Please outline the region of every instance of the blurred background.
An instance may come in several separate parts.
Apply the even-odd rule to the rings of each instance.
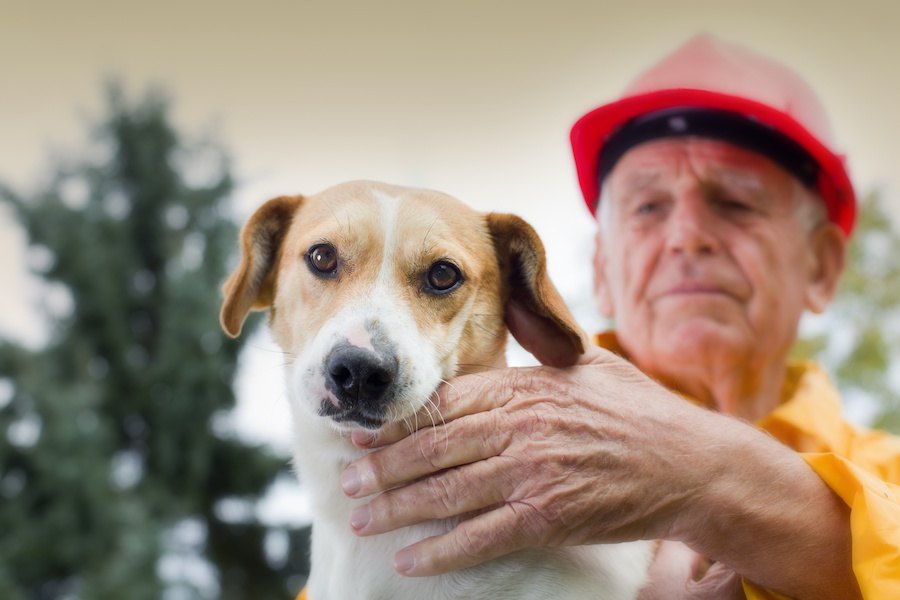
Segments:
[[[0,340],[0,598],[288,598],[305,580],[307,532],[303,489],[289,472],[290,434],[281,373],[283,360],[261,326],[237,342],[222,337],[217,322],[219,284],[234,263],[237,227],[262,201],[282,193],[312,193],[341,181],[364,178],[443,190],[480,209],[516,212],[535,225],[548,247],[551,274],[587,330],[602,327],[590,296],[591,220],[580,199],[568,148],[568,128],[586,110],[616,97],[631,78],[696,33],[710,32],[778,58],[802,74],[823,98],[864,205],[840,299],[826,315],[805,320],[796,355],[818,357],[840,383],[852,420],[900,431],[900,236],[900,172],[895,145],[900,136],[900,5],[893,0],[724,2],[489,1],[444,3],[401,0],[373,3],[333,1],[44,3],[0,0]],[[511,362],[525,365],[531,359],[513,348]]]

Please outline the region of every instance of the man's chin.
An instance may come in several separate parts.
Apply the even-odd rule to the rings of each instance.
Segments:
[[[688,365],[695,361],[714,362],[736,360],[749,354],[759,345],[759,340],[754,339],[746,327],[731,321],[724,321],[712,318],[708,315],[697,315],[656,326],[649,349],[656,354],[665,354],[668,361],[675,365]]]

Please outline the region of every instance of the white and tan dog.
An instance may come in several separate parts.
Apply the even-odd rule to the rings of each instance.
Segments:
[[[295,459],[300,477],[312,496],[313,531],[308,600],[391,599],[395,600],[564,599],[633,599],[644,582],[652,548],[648,542],[525,551],[471,569],[431,578],[402,578],[390,565],[396,550],[431,535],[446,532],[456,521],[436,522],[362,539],[351,532],[349,513],[358,502],[344,497],[338,481],[343,468],[363,453],[351,444],[349,433],[356,429],[376,430],[386,424],[410,420],[425,407],[439,384],[455,375],[505,366],[505,306],[510,297],[553,326],[566,350],[558,361],[572,363],[584,350],[585,338],[547,276],[543,246],[528,223],[512,215],[478,213],[445,194],[366,182],[339,185],[312,197],[278,197],[260,207],[242,230],[242,260],[225,285],[221,324],[230,335],[237,336],[249,311],[268,308],[273,337],[291,359],[286,372],[295,434]]]

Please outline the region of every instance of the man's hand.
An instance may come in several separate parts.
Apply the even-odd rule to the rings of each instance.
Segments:
[[[396,553],[395,569],[408,576],[431,575],[472,566],[523,548],[652,539],[676,540],[717,563],[700,584],[734,586],[738,574],[762,586],[795,598],[856,598],[859,594],[850,559],[849,512],[845,506],[797,454],[754,428],[735,419],[691,405],[644,376],[630,364],[606,352],[592,349],[581,364],[565,369],[546,367],[506,369],[458,378],[439,390],[435,404],[440,414],[418,419],[422,422],[441,421],[440,425],[407,436],[401,431],[386,432],[375,439],[354,435],[357,445],[373,447],[389,444],[347,466],[341,481],[346,495],[359,498],[381,493],[351,513],[351,526],[358,535],[371,535],[430,520],[459,517],[460,523],[449,533],[420,541]]]
[[[674,523],[712,475],[703,464],[693,464],[685,449],[690,448],[705,417],[722,418],[690,405],[653,382],[628,363],[604,351],[592,350],[582,364],[566,369],[543,367],[502,370],[457,378],[440,390],[436,402],[442,425],[420,431],[357,461],[345,471],[342,482],[346,494],[358,498],[385,491],[353,512],[350,523],[358,535],[371,535],[429,520],[466,516],[454,530],[442,536],[426,539],[400,551],[395,558],[396,569],[405,575],[429,575],[471,566],[522,548],[669,537]],[[398,435],[386,434],[377,443],[393,441]]]

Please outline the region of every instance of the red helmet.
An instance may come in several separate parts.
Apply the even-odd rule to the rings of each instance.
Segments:
[[[829,218],[848,235],[852,230],[856,214],[856,199],[842,156],[832,151],[832,134],[824,109],[812,90],[801,78],[781,64],[736,45],[703,34],[694,38],[641,75],[629,85],[620,99],[592,110],[579,119],[572,128],[571,139],[580,187],[589,209],[594,214],[600,191],[600,156],[615,134],[646,116],[675,109],[696,110],[730,116],[753,126],[764,138],[774,136],[797,148],[798,152],[814,161],[816,168],[809,183],[817,189],[827,208]]]

